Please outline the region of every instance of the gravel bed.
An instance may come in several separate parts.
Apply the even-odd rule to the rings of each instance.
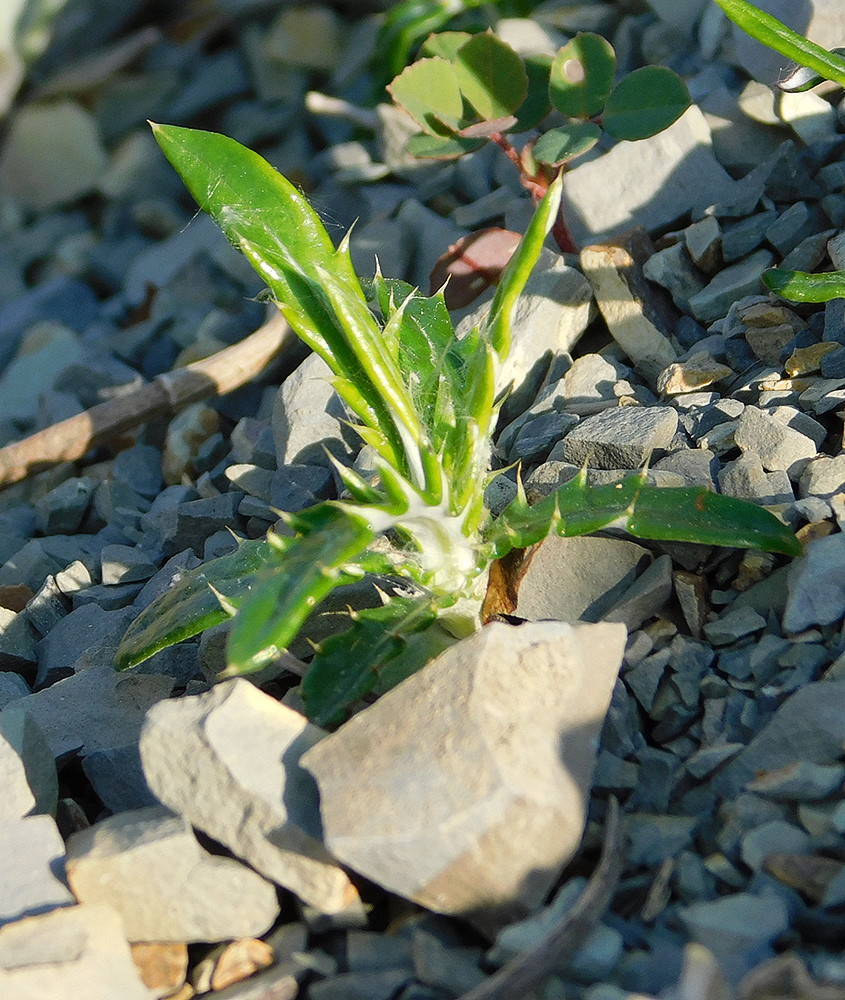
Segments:
[[[796,530],[807,551],[794,562],[761,552],[607,537],[548,540],[529,566],[516,609],[550,650],[545,674],[517,629],[496,624],[425,683],[417,675],[328,737],[297,712],[301,642],[272,676],[214,684],[224,663],[226,627],[214,628],[118,675],[112,657],[129,623],[187,570],[267,532],[278,516],[339,495],[326,451],[364,471],[368,467],[318,358],[291,347],[247,386],[128,431],[83,456],[34,473],[0,494],[0,884],[0,995],[42,999],[175,997],[404,1000],[497,996],[619,1000],[627,996],[840,996],[845,986],[845,541],[845,306],[793,305],[764,294],[759,275],[772,264],[802,270],[845,268],[845,104],[836,93],[774,96],[779,62],[729,26],[713,3],[548,3],[531,20],[509,19],[498,30],[514,47],[557,47],[578,30],[600,30],[614,42],[622,69],[663,61],[687,78],[695,105],[667,132],[639,143],[621,143],[576,165],[567,177],[565,210],[581,256],[544,252],[514,326],[513,392],[499,419],[488,505],[497,513],[516,492],[515,461],[530,492],[543,496],[587,466],[591,482],[611,482],[648,462],[653,483],[702,486],[767,506]],[[138,389],[163,374],[243,340],[267,319],[258,278],[189,198],[144,124],[147,119],[221,131],[252,147],[304,188],[337,239],[355,222],[351,251],[359,274],[381,269],[427,289],[433,262],[463,234],[486,225],[523,229],[532,205],[504,157],[492,146],[452,164],[418,163],[403,151],[409,125],[392,106],[371,107],[378,5],[303,5],[227,0],[169,5],[67,0],[29,66],[7,62],[5,126],[0,150],[0,447]],[[496,993],[496,970],[545,945],[556,926],[575,926],[580,896],[615,828],[614,800],[621,802],[624,837],[617,881],[564,962],[519,993]],[[835,1],[811,0],[807,33],[828,48],[841,44],[845,23]],[[479,865],[455,848],[456,813],[497,843]],[[452,705],[462,706],[463,767],[445,755]],[[586,753],[545,741],[564,726],[579,731]],[[513,739],[485,707],[498,698],[520,729]],[[466,328],[489,301],[489,293],[455,315]],[[375,761],[356,758],[356,739],[375,749]],[[622,259],[601,244],[624,233]],[[574,662],[588,680],[559,680]],[[523,798],[543,805],[524,820]]]

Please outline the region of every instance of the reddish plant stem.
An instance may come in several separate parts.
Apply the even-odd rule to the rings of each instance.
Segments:
[[[523,159],[506,136],[502,132],[491,133],[489,138],[499,146],[511,162],[517,167],[522,185],[531,193],[534,204],[538,204],[547,191],[550,184],[556,175],[553,171],[549,176],[541,165],[536,174],[532,175],[526,169]],[[577,253],[577,247],[567,226],[561,202],[557,218],[551,230],[552,234],[562,253]],[[561,171],[566,168],[562,166]]]

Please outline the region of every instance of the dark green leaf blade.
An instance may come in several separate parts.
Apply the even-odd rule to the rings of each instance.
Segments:
[[[504,118],[513,114],[527,96],[528,80],[521,58],[511,47],[490,32],[485,32],[474,36],[458,50],[455,68],[461,92],[482,120],[492,120]]]
[[[488,529],[487,538],[499,558],[516,548],[525,548],[542,540],[552,527],[565,536],[583,535],[608,527],[622,528],[636,537],[668,541],[684,541],[734,547],[752,547],[792,556],[801,555],[801,545],[793,532],[770,512],[756,504],[715,493],[702,488],[659,488],[645,484],[642,475],[634,475],[616,484],[588,487],[584,471],[538,504],[529,507],[523,495],[517,497]]]
[[[786,57],[817,72],[824,78],[845,86],[845,59],[804,38],[790,29],[775,17],[761,10],[744,0],[715,0],[727,16],[751,36]]]
[[[308,614],[335,587],[352,581],[355,577],[349,570],[377,533],[365,518],[334,503],[322,503],[297,515],[294,523],[300,531],[307,525],[307,531],[287,541],[284,559],[270,570],[255,576],[250,593],[239,609],[229,639],[227,676],[252,673],[274,660],[296,635]]]
[[[602,131],[598,125],[590,122],[572,124],[549,130],[542,135],[532,149],[533,157],[540,162],[554,166],[558,166],[586,152],[594,146],[601,137]]]
[[[230,617],[218,599],[217,592],[234,607],[238,607],[250,592],[256,573],[278,561],[279,555],[265,540],[241,541],[234,551],[184,573],[173,586],[149,605],[130,625],[122,639],[115,658],[116,669],[123,670],[142,662],[160,650],[197,634]]]
[[[622,79],[612,91],[606,103],[602,124],[606,132],[616,139],[633,141],[650,137],[671,126],[690,106],[691,100],[687,86],[672,70],[661,66],[645,66],[632,72]]]
[[[560,49],[552,62],[549,81],[549,94],[552,104],[565,116],[577,118],[587,118],[600,113],[611,91],[616,70],[616,58],[614,50],[608,41],[598,34],[588,32],[577,34],[574,39]]]
[[[517,120],[515,131],[530,131],[538,127],[551,110],[551,103],[549,97],[549,82],[552,58],[543,54],[524,56],[524,64],[528,81],[527,97],[515,112]]]
[[[431,624],[437,616],[429,596],[423,594],[415,597],[392,596],[384,606],[350,612],[351,624],[349,628],[321,642],[304,678],[301,689],[309,719],[317,725],[326,726],[341,721],[348,706],[378,687],[381,672],[394,660],[406,652],[409,636]]]
[[[845,271],[822,273],[810,273],[774,268],[763,273],[762,279],[767,288],[783,298],[791,301],[817,303],[825,302],[837,298],[845,298]]]
[[[426,133],[435,136],[447,135],[450,130],[446,123],[451,123],[451,131],[457,131],[463,111],[463,101],[456,71],[451,62],[440,57],[429,57],[411,64],[389,84],[388,89],[394,101],[408,113]]]

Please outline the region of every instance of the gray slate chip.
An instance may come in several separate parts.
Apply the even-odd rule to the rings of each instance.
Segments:
[[[586,461],[590,466],[601,469],[622,469],[639,467],[654,453],[669,448],[678,426],[678,412],[670,407],[617,407],[594,415],[581,421],[564,439],[562,449],[564,460],[579,466]]]

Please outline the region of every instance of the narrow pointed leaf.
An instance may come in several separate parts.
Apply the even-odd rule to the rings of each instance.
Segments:
[[[744,0],[715,0],[730,19],[751,36],[786,57],[815,71],[824,78],[845,86],[845,59],[838,55],[834,55],[790,29],[775,17],[761,10]]]
[[[788,555],[799,555],[802,547],[793,532],[768,511],[753,503],[714,493],[703,488],[659,488],[644,484],[642,475],[632,475],[618,484],[596,487],[587,486],[586,476],[583,472],[540,503],[530,507],[522,497],[514,500],[490,527],[488,536],[499,559],[514,548],[525,548],[540,541],[553,529],[565,536],[583,535],[608,527],[622,528],[636,537],[738,547],[753,547]]]
[[[608,41],[597,33],[581,33],[560,49],[552,62],[549,80],[549,96],[554,107],[568,117],[589,118],[601,111],[611,91],[616,70],[616,57],[613,48]]]
[[[328,503],[309,509],[310,532],[291,540],[281,563],[272,570],[256,576],[249,594],[240,607],[228,642],[228,675],[244,674],[256,671],[275,659],[296,635],[309,613],[334,588],[353,579],[342,568],[355,561],[377,534],[363,517]]]
[[[356,611],[348,628],[322,641],[300,687],[309,720],[320,726],[332,725],[342,720],[347,707],[379,686],[380,675],[390,663],[406,651],[409,636],[433,622],[437,616],[430,597],[423,594],[412,598],[392,596],[384,606]]]
[[[601,137],[602,131],[598,125],[588,122],[572,124],[549,130],[542,135],[532,149],[532,153],[536,160],[554,166],[558,166],[586,152],[594,146]]]
[[[234,551],[183,573],[173,586],[144,609],[128,628],[117,651],[115,662],[117,670],[127,669],[145,660],[160,650],[197,634],[229,617],[214,591],[220,592],[233,606],[239,606],[250,592],[256,573],[278,562],[279,554],[265,539],[242,541]]]
[[[805,92],[820,84],[827,77],[805,66],[796,66],[786,78],[777,82],[778,89],[784,92],[792,93]],[[830,50],[830,55],[834,56],[845,57],[845,48],[838,47]],[[845,66],[845,59],[842,64]]]
[[[630,73],[617,84],[606,102],[602,124],[608,134],[619,140],[637,140],[650,137],[671,126],[690,106],[691,100],[686,84],[670,69],[660,66],[645,66]]]
[[[763,273],[762,279],[766,287],[780,296],[791,301],[816,303],[825,302],[837,298],[845,298],[845,271],[840,271],[820,274],[786,270],[774,268]]]
[[[484,325],[485,336],[502,361],[510,353],[512,311],[538,258],[546,236],[557,218],[560,206],[562,186],[562,175],[558,175],[549,187],[538,207],[523,237],[503,273]]]
[[[527,94],[528,82],[526,72],[520,57],[511,47],[489,31],[474,36],[459,49],[454,65],[461,93],[483,121],[492,120],[512,115],[522,103]]]
[[[433,135],[447,134],[448,130],[443,123],[452,121],[455,131],[463,113],[463,101],[455,68],[448,60],[438,57],[431,57],[417,61],[406,68],[387,88],[396,103],[407,111],[426,133]]]

